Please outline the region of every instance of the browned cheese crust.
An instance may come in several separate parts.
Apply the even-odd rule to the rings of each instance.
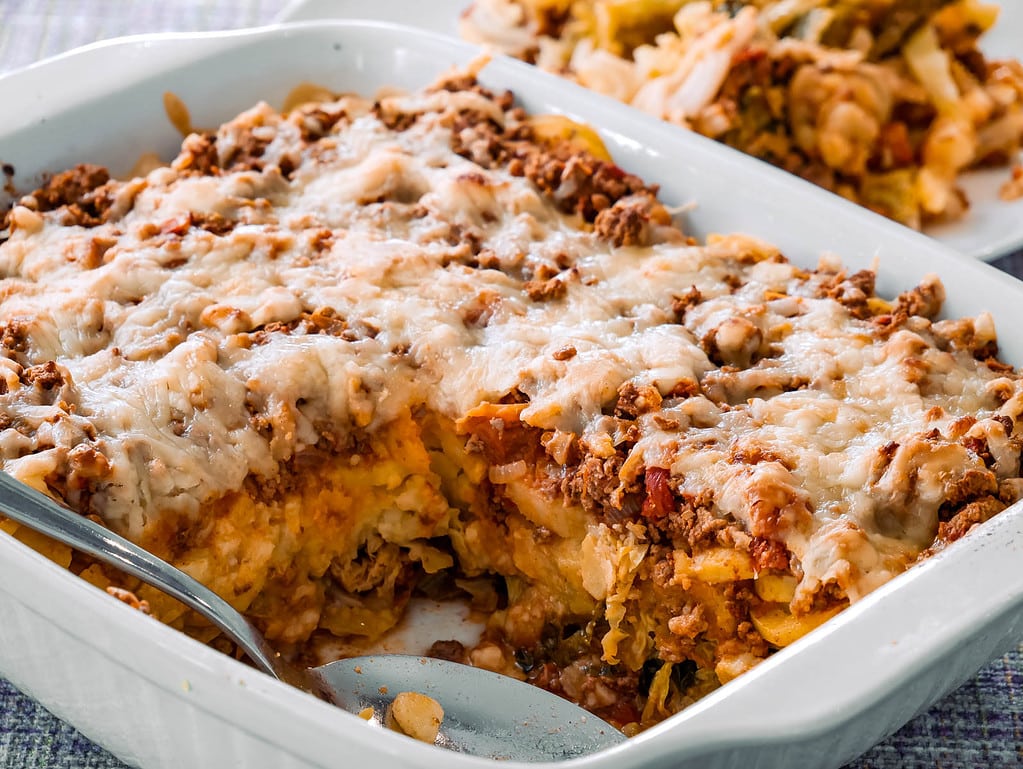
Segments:
[[[801,270],[770,246],[742,235],[723,235],[699,244],[676,227],[653,187],[615,165],[588,127],[531,116],[467,76],[456,76],[420,93],[374,100],[344,97],[279,113],[262,104],[212,132],[188,135],[176,160],[140,178],[119,182],[92,165],[62,173],[6,211],[0,255],[0,455],[4,470],[137,540],[205,582],[254,619],[281,648],[310,660],[359,652],[394,627],[413,595],[466,600],[488,620],[485,636],[473,649],[440,637],[432,653],[505,672],[569,697],[631,733],[670,715],[813,628],[843,607],[998,513],[1019,497],[1021,387],[1013,368],[999,362],[991,318],[938,320],[945,289],[932,277],[890,301],[876,296],[873,272],[848,273],[832,260]],[[4,521],[7,530],[132,605],[231,652],[218,633],[162,595]]]

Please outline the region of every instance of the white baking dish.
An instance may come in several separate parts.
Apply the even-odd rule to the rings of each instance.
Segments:
[[[337,766],[486,767],[492,762],[449,753],[382,731],[246,667],[124,606],[0,534],[0,673],[128,763],[146,767],[330,767]],[[1023,536],[1023,508],[1016,506],[942,553],[890,583],[807,637],[669,721],[612,750],[567,763],[581,769],[657,767],[835,767],[869,747],[1023,636],[1023,584],[1018,567]],[[227,34],[136,38],[90,47],[0,79],[0,103],[19,106],[0,115],[0,160],[17,166],[17,183],[28,187],[40,173],[83,161],[105,163],[123,172],[143,150],[171,154],[179,139],[163,114],[161,94],[172,90],[190,106],[195,125],[214,125],[261,98],[279,104],[294,84],[309,79],[339,90],[374,91],[383,85],[418,86],[477,54],[473,48],[441,37],[387,25],[347,22],[321,22]],[[794,261],[812,265],[822,251],[839,252],[853,269],[881,260],[880,291],[890,293],[914,285],[925,272],[938,272],[949,288],[948,314],[963,315],[990,309],[1003,333],[1003,356],[1023,363],[1023,342],[1010,332],[1023,325],[1023,284],[767,166],[694,135],[682,132],[515,62],[498,60],[485,69],[484,82],[514,90],[530,111],[560,111],[598,126],[618,163],[660,184],[666,202],[697,204],[685,224],[694,234],[738,229],[776,241]]]

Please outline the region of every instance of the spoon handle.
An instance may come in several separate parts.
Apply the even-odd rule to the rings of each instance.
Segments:
[[[0,513],[14,521],[117,568],[170,595],[212,622],[241,647],[251,660],[264,671],[280,679],[289,680],[293,678],[291,667],[273,651],[255,628],[238,612],[219,596],[188,575],[122,537],[71,510],[15,479],[5,472],[0,472]]]

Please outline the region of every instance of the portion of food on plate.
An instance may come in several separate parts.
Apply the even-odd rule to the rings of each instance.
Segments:
[[[189,134],[173,163],[123,182],[88,164],[59,174],[4,212],[0,229],[0,456],[3,470],[140,543],[208,585],[253,619],[283,651],[317,663],[327,654],[354,653],[395,626],[413,595],[466,600],[489,618],[483,640],[472,649],[440,636],[431,652],[511,675],[571,698],[631,734],[672,714],[797,639],[872,590],[1019,499],[1023,385],[1011,367],[999,361],[991,317],[937,320],[945,290],[932,276],[890,301],[875,295],[873,271],[847,273],[834,258],[805,270],[754,237],[727,233],[699,242],[678,229],[653,187],[612,163],[593,131],[560,118],[532,117],[462,72],[420,92],[370,99],[354,96],[303,104],[283,114],[261,103],[212,132]],[[217,631],[167,597],[7,521],[1,527],[111,594],[229,652]]]
[[[784,169],[917,230],[932,222],[953,220],[964,215],[970,203],[956,181],[965,170],[985,166],[1007,166],[1019,158],[1023,132],[1023,67],[1017,60],[989,61],[978,47],[978,38],[996,22],[998,7],[973,0],[494,0],[474,0],[458,22],[463,37],[490,45],[670,122],[691,129]]]

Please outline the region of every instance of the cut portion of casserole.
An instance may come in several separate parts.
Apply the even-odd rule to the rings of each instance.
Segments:
[[[130,181],[110,180],[102,169],[83,165],[58,176],[4,213],[0,251],[0,453],[5,471],[138,541],[206,583],[259,623],[283,650],[310,658],[356,650],[394,627],[412,595],[467,599],[488,618],[484,639],[471,650],[440,637],[434,652],[514,675],[572,698],[632,734],[742,672],[1018,498],[1022,388],[1014,370],[998,361],[991,318],[936,320],[944,290],[933,277],[889,302],[875,296],[873,272],[847,273],[827,259],[814,270],[796,268],[771,246],[737,234],[697,242],[677,229],[651,187],[608,161],[595,133],[560,119],[534,119],[461,74],[421,92],[372,100],[348,96],[279,113],[262,103],[211,133],[190,134],[172,164]],[[136,592],[159,618],[230,651],[217,634],[170,600],[7,523],[0,524],[97,585]]]
[[[1019,159],[1023,135],[1023,66],[1016,60],[988,60],[978,46],[978,39],[996,22],[998,6],[973,0],[475,0],[460,20],[461,34],[471,41],[486,43],[668,121],[699,132],[798,175],[913,228],[962,216],[970,205],[957,180],[963,171],[982,166],[1009,166]]]

